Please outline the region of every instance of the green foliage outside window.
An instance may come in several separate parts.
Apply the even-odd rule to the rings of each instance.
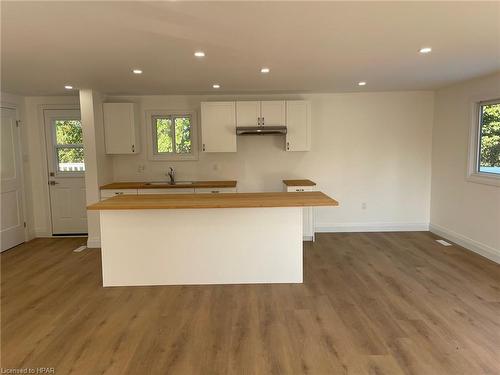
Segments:
[[[500,167],[500,104],[482,105],[482,114],[480,156],[480,167]]]
[[[164,118],[157,118],[154,120],[156,135],[156,148],[158,153],[175,153],[180,154],[191,153],[192,144],[191,137],[191,122],[189,117],[166,117]],[[173,138],[176,140],[174,145]],[[172,128],[172,121],[174,125]]]
[[[58,163],[84,163],[83,142],[83,136],[81,124],[79,120],[55,120],[56,134],[56,142],[58,146],[70,145],[74,145],[79,147],[57,147],[57,152]]]

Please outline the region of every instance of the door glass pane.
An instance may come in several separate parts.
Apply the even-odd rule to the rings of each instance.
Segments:
[[[72,148],[56,148],[57,163],[57,167],[59,172],[78,172],[85,171],[84,158],[83,147],[74,147]]]
[[[175,145],[176,153],[191,153],[191,123],[189,117],[175,117]]]
[[[480,150],[479,171],[489,173],[500,174],[500,103],[490,104],[481,106],[481,117]]]
[[[76,144],[83,144],[83,137],[81,123],[79,120],[55,120],[56,134],[56,141],[57,145]]]
[[[173,153],[172,130],[172,120],[169,118],[156,118],[155,121],[155,125],[154,130],[156,133],[156,149],[158,153]]]

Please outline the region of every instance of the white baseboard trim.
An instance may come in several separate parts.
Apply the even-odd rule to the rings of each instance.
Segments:
[[[402,231],[429,231],[429,223],[416,223],[382,222],[378,223],[374,222],[375,223],[325,223],[317,224],[314,231],[321,233],[330,233],[353,232],[379,232]]]
[[[49,231],[45,229],[35,228],[34,231],[35,237],[52,237],[52,233]]]
[[[87,241],[87,247],[90,248],[100,248],[101,246],[101,242],[100,237],[95,237],[91,238],[89,237]]]
[[[469,238],[451,230],[447,228],[431,223],[429,230],[433,233],[444,238],[453,242],[465,248],[478,254],[495,262],[500,264],[500,249],[496,249],[492,247]]]

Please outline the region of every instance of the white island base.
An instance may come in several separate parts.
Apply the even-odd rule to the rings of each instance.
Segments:
[[[200,284],[292,283],[303,283],[302,207],[271,207],[267,208],[229,208],[183,209],[100,210],[103,282],[104,286],[177,285]]]

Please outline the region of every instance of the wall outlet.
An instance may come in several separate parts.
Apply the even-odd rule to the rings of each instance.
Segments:
[[[361,209],[364,210],[368,209],[367,208],[367,203],[365,202],[364,201],[361,205]]]
[[[139,173],[143,173],[146,168],[146,166],[144,165],[138,165],[137,172]]]

